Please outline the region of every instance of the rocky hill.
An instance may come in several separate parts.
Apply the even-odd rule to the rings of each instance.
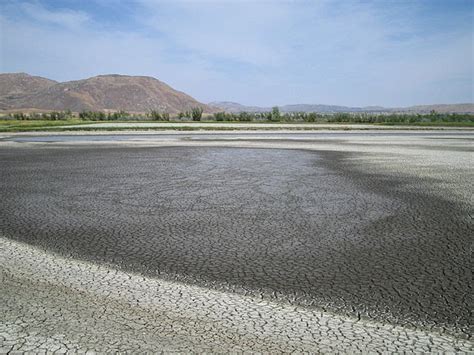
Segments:
[[[86,110],[99,111],[115,111],[122,110],[130,112],[147,112],[153,110],[171,113],[189,110],[195,107],[201,107],[206,112],[212,112],[213,109],[182,92],[175,90],[168,85],[152,77],[116,75],[101,75],[87,79],[60,83],[55,82],[48,79],[30,76],[26,74],[3,74],[0,78],[0,108],[6,110],[36,109],[41,110],[69,110],[77,112]],[[27,84],[37,82],[40,78],[49,85],[39,85]],[[10,94],[15,90],[19,93],[14,95]],[[22,91],[16,88],[27,87]]]
[[[0,109],[7,109],[11,107],[12,103],[25,96],[48,88],[53,85],[57,84],[57,82],[46,78],[36,76],[32,76],[25,73],[0,73]]]
[[[25,73],[0,73],[0,97],[10,96],[11,97],[15,97],[36,92],[40,90],[45,89],[57,83],[56,81],[41,77],[37,76],[32,76]]]

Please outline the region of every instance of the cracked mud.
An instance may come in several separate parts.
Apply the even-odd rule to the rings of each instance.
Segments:
[[[369,142],[342,134],[334,140],[301,141],[296,133],[293,141],[283,137],[268,141],[239,136],[239,141],[227,142],[225,135],[209,141],[175,138],[170,141],[110,144],[3,143],[0,147],[0,212],[2,297],[0,350],[39,351],[95,350],[99,351],[186,350],[220,351],[231,350],[280,351],[472,351],[471,332],[472,280],[471,268],[473,175],[468,134],[460,137],[393,137],[380,135]]]

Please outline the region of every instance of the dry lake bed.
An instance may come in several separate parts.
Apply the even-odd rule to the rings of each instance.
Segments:
[[[474,188],[474,130],[463,130],[251,132],[156,132],[12,134],[0,134],[0,352],[172,351],[215,352],[244,351],[269,352],[472,352],[472,259]]]

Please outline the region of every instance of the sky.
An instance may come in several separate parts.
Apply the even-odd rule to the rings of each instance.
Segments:
[[[76,80],[102,74],[146,75],[155,77],[203,102],[232,101],[248,105],[268,106],[300,103],[357,106],[381,105],[391,107],[424,104],[473,102],[474,82],[474,0],[396,0],[362,1],[341,0],[301,1],[225,0],[218,1],[166,0],[90,0],[84,1],[62,0],[28,0],[22,1],[0,0],[0,72],[25,72],[61,81]]]

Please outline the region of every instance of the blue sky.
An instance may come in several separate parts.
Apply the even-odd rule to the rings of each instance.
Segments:
[[[62,0],[36,0],[20,1],[2,0],[0,4],[0,72],[26,72],[62,81],[79,79],[106,73],[153,76],[202,101],[234,101],[250,105],[280,105],[294,103],[313,103],[364,106],[368,105],[405,106],[417,104],[473,102],[474,0],[378,1],[323,0],[319,1],[216,1],[92,0],[84,1]]]

